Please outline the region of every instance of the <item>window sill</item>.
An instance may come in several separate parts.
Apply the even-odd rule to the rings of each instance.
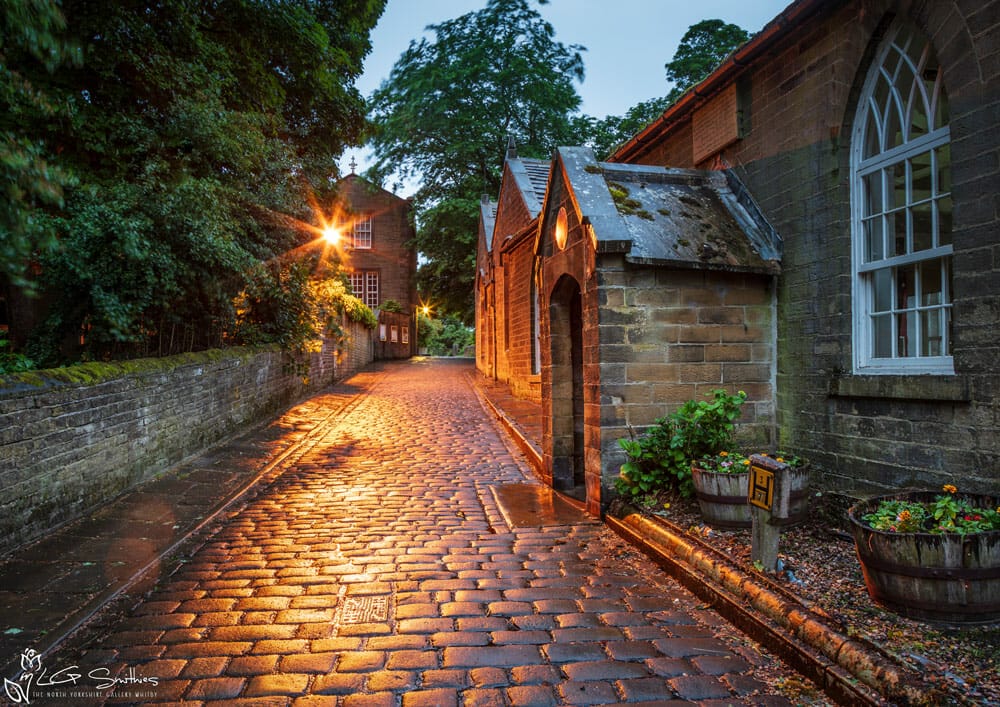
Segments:
[[[961,376],[931,375],[918,375],[845,375],[832,378],[829,387],[830,397],[855,398],[876,398],[906,400],[968,402],[970,398],[968,378]]]

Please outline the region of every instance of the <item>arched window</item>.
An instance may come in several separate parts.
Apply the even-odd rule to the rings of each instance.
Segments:
[[[882,42],[864,86],[855,119],[852,147],[854,366],[857,373],[952,373],[952,213],[949,113],[940,67],[930,42],[920,31],[905,23],[896,23]]]

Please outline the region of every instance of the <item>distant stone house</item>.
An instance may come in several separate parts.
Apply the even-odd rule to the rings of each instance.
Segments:
[[[509,145],[503,172],[499,203],[484,197],[481,206],[480,230],[476,280],[477,342],[477,366],[488,376],[509,384],[516,396],[540,402],[541,388],[537,271],[533,248],[549,171],[549,161],[519,157],[513,142]]]
[[[1000,367],[1000,239],[1000,132],[996,116],[1000,98],[1000,25],[990,20],[1000,4],[889,0],[797,1],[604,163],[591,164],[586,151],[561,148],[554,158],[534,250],[542,271],[540,346],[546,463],[554,484],[578,483],[581,463],[590,507],[602,505],[623,457],[612,441],[625,426],[639,427],[713,385],[746,389],[752,402],[750,437],[809,456],[818,486],[862,494],[954,483],[965,491],[1000,491]],[[677,208],[655,206],[644,169],[659,171],[666,182],[688,175],[718,216],[732,215],[731,238],[697,240],[698,218],[674,222],[683,190],[674,186]],[[629,236],[617,240],[621,220]],[[638,404],[645,388],[647,410]]]
[[[416,288],[416,252],[413,245],[414,231],[412,202],[391,193],[352,173],[339,182],[339,198],[351,226],[342,238],[342,261],[349,278],[354,294],[378,314],[379,324],[375,342],[375,357],[382,359],[405,358],[416,353],[416,308],[418,304]],[[401,313],[385,311],[383,307],[390,300],[400,304]]]

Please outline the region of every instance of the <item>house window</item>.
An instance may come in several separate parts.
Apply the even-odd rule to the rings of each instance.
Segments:
[[[360,299],[368,306],[373,309],[377,308],[379,304],[379,273],[376,271],[358,271],[350,274],[350,282],[354,295]]]
[[[358,249],[372,249],[372,219],[368,217],[358,219],[353,226],[353,248]]]
[[[399,340],[399,328],[395,325],[390,325],[390,341],[393,343],[397,343]]]
[[[890,28],[865,83],[856,116],[852,148],[854,366],[857,373],[953,373],[952,348],[952,213],[949,112],[940,67],[928,39],[915,28],[900,23]]]
[[[409,327],[405,325],[401,327],[401,343],[405,344],[409,343]]]

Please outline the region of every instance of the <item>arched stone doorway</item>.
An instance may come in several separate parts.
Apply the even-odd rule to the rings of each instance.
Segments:
[[[550,295],[549,308],[551,379],[550,415],[552,434],[552,487],[586,501],[584,437],[583,317],[581,288],[575,279],[564,274],[555,285]]]

